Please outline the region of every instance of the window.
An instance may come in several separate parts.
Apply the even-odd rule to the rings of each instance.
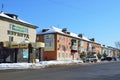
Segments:
[[[39,37],[38,38],[37,36],[36,41],[39,41]]]
[[[62,50],[65,51],[66,51],[66,49],[64,45],[62,45]]]
[[[62,53],[62,57],[64,58],[64,53]]]
[[[81,45],[79,46],[84,46],[84,41],[81,40],[79,44]]]
[[[68,48],[68,46],[66,46],[66,51]]]
[[[68,38],[66,38],[66,42],[68,42]]]
[[[59,40],[61,40],[61,36],[59,36]]]
[[[11,36],[9,36],[9,42],[13,42],[13,37]]]
[[[12,33],[9,31],[6,33],[10,35]]]
[[[76,40],[72,40],[72,45],[76,45]]]
[[[63,42],[65,39],[63,35],[62,38]]]
[[[68,58],[68,53],[66,53],[66,58]]]
[[[12,26],[14,25],[10,24],[9,26],[9,30],[12,30]]]
[[[61,56],[60,55],[60,51],[58,54],[59,59]]]

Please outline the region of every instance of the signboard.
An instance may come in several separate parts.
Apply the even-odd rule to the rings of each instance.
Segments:
[[[28,28],[21,26],[10,24],[10,29],[13,30],[25,33],[28,33]]]
[[[19,44],[19,48],[28,48],[28,44]]]
[[[19,44],[15,43],[11,42],[13,43],[10,43],[10,48],[19,48]]]
[[[37,42],[36,44],[36,48],[45,47],[45,44],[42,42]]]
[[[54,51],[55,49],[55,37],[54,39],[55,35],[53,34],[48,34],[44,35],[44,40],[45,46],[44,50],[47,51]]]
[[[9,47],[9,42],[5,41],[4,43],[3,41],[3,47]]]

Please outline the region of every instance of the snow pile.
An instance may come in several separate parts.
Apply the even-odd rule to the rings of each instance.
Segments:
[[[1,63],[0,66],[0,70],[11,69],[32,69],[39,68],[43,68],[47,66],[53,65],[64,64],[77,63],[83,63],[83,61],[79,60],[67,60],[65,61],[44,61],[33,63]]]
[[[64,61],[43,61],[39,62],[40,64],[45,65],[51,65],[64,64],[77,63],[83,63],[83,61],[79,60],[66,60]]]
[[[0,65],[0,70],[9,69],[25,69],[32,68],[33,66],[33,68],[38,66],[41,67],[43,66],[40,64],[27,63],[3,63],[1,64]]]

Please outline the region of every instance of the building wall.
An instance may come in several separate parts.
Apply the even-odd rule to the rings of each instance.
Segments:
[[[55,49],[53,50],[47,49],[45,50],[46,47],[44,48],[43,53],[43,60],[56,60],[57,58],[56,43],[55,45],[56,41],[56,34],[51,34],[54,35],[55,39],[54,43]],[[50,34],[43,34],[41,35],[37,35],[37,42],[45,42],[45,41],[44,36],[47,35],[52,35]],[[47,43],[45,43],[45,44],[46,44]]]
[[[71,38],[67,36],[59,34],[57,34],[57,43],[56,41],[57,45],[57,60],[70,60],[71,58]]]
[[[43,55],[44,60],[72,60],[73,58],[73,56],[71,50],[71,43],[72,45],[71,41],[72,39],[76,39],[75,38],[65,35],[57,33],[53,33],[55,34],[51,34],[55,36],[55,40],[54,44],[55,48],[54,50],[45,50],[44,48]],[[49,34],[40,34],[42,35],[37,35],[37,42],[41,41],[39,42],[45,42],[44,37],[46,35],[51,35]],[[78,52],[74,52],[74,59],[78,59]],[[78,49],[78,41],[76,38],[77,42],[76,45],[77,47],[77,51]]]
[[[4,20],[0,19],[0,42],[2,42],[6,41],[10,42],[10,41],[9,37],[13,37],[13,41],[12,42],[18,43],[18,44],[25,40],[26,39],[28,39],[29,42],[35,42],[36,40],[36,29],[34,28],[32,28],[28,26],[23,26],[21,22],[21,24],[17,24],[13,22],[15,21]],[[6,62],[18,62],[16,61],[21,62],[27,62],[28,58],[24,58],[23,52],[22,49],[18,49],[18,51],[19,52],[15,53],[15,48],[10,48],[10,46],[8,46],[5,48],[3,47],[2,49],[1,47],[0,56],[4,56],[2,57],[0,57],[0,59],[3,59],[5,63]],[[15,25],[18,30],[14,30],[13,29],[13,25]],[[23,31],[19,31],[19,28],[21,28],[25,31],[22,32]],[[17,60],[15,57],[17,53]],[[28,33],[25,32],[26,29]],[[32,57],[33,53],[32,55],[31,53],[31,59]],[[5,51],[4,50],[6,50],[4,49],[8,49]],[[11,26],[12,24],[12,28]],[[20,35],[21,32],[21,36]],[[3,52],[4,51],[4,52],[4,55]],[[26,54],[28,54],[27,52]],[[32,59],[31,60],[32,62]]]
[[[101,49],[101,45],[96,43],[92,43],[92,47],[96,48],[95,49],[95,53],[97,54],[100,53]]]

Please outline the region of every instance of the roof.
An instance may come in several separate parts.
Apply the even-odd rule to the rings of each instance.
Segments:
[[[33,25],[32,24],[18,18],[18,16],[14,14],[4,13],[5,12],[0,12],[0,17],[2,17],[2,18],[10,20],[16,22],[20,24],[26,25],[33,28],[39,28],[37,26]],[[13,17],[11,16],[15,16],[16,18],[16,19]]]
[[[40,34],[45,34],[54,33],[58,33],[71,36],[72,37],[83,39],[83,40],[91,42],[87,37],[83,36],[81,37],[83,38],[78,37],[78,34],[77,34],[70,32],[70,34],[67,34],[61,31],[63,30],[61,29],[53,26],[49,28],[45,28],[48,29],[47,31],[43,32],[41,30]]]
[[[45,34],[54,33],[58,33],[71,36],[72,37],[80,38],[76,35],[78,34],[72,33],[70,31],[70,34],[67,34],[61,31],[63,30],[53,26],[49,28],[45,28],[48,29],[46,32],[42,32],[41,30],[40,34]]]

